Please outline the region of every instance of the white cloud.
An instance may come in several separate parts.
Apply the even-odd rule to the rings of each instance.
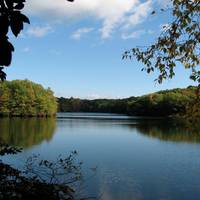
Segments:
[[[125,20],[124,24],[125,22],[124,28],[128,28],[133,27],[141,23],[146,19],[148,15],[152,10],[152,2],[151,0],[147,0],[146,2],[140,4],[136,7],[133,9],[133,13],[125,17],[124,22]]]
[[[45,26],[33,26],[28,29],[26,33],[28,36],[35,37],[43,37],[54,30],[53,29],[51,26],[47,25]]]
[[[102,38],[109,38],[114,31],[124,26],[125,28],[133,27],[142,22],[146,18],[148,14],[151,10],[153,0],[148,0],[141,2],[141,0],[77,0],[73,3],[70,3],[65,0],[30,0],[27,1],[26,10],[27,13],[36,16],[43,16],[50,20],[56,21],[57,20],[66,20],[71,21],[75,19],[91,18],[93,20],[95,19],[101,21],[101,26],[99,29]]]
[[[95,29],[91,28],[83,27],[85,28],[81,28],[75,31],[71,36],[72,39],[79,40],[82,36],[91,32]]]

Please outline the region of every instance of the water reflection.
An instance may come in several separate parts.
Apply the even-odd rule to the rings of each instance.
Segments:
[[[18,146],[24,148],[24,149],[29,148],[35,145],[42,143],[44,140],[49,141],[51,140],[55,131],[56,125],[56,119],[52,118],[45,119],[27,118],[29,119],[15,118],[10,119],[8,118],[2,118],[4,119],[0,119],[0,138],[3,142],[14,146]]]
[[[135,128],[137,129],[138,133],[143,134],[150,137],[155,138],[166,141],[182,142],[195,143],[200,143],[200,128],[195,128],[190,124],[185,124],[170,120],[153,120],[155,121],[149,120],[145,120],[147,121],[142,121],[136,125],[129,125],[130,127]]]
[[[88,178],[86,192],[91,196],[101,196],[103,200],[140,199],[148,200],[167,199],[175,200],[178,199],[184,200],[193,199],[199,199],[200,193],[200,161],[199,157],[200,153],[200,129],[195,130],[186,124],[184,126],[174,122],[165,120],[135,119],[137,118],[128,119],[121,116],[116,118],[100,116],[89,119],[79,115],[77,119],[74,117],[54,119],[0,119],[0,136],[6,143],[24,147],[30,147],[36,144],[41,144],[29,149],[16,156],[16,161],[7,157],[8,162],[12,162],[18,166],[28,156],[34,154],[39,154],[46,159],[55,160],[59,154],[65,155],[72,150],[77,150],[79,153],[79,160],[84,162],[84,173],[86,178],[91,177],[90,168],[96,166],[98,167],[94,178]],[[49,143],[41,142],[43,141],[50,141]]]
[[[88,129],[88,131],[92,129],[99,129],[99,130],[111,127],[119,128],[124,130],[129,129],[140,134],[150,137],[155,138],[166,141],[184,142],[193,143],[200,143],[200,129],[195,129],[191,126],[180,124],[174,121],[168,120],[132,119],[118,119],[114,118],[113,120],[109,119],[105,120],[97,119],[76,119],[66,118],[62,119],[58,119],[50,118],[46,119],[27,118],[29,119],[15,118],[10,119],[8,118],[0,119],[0,138],[2,141],[11,145],[18,146],[25,148],[25,149],[41,143],[44,141],[50,141],[55,133],[56,125],[56,121],[59,121],[59,128],[68,126],[71,130],[76,129],[82,129],[83,127]]]
[[[153,138],[155,138],[166,141],[178,142],[199,143],[200,143],[200,126],[195,126],[186,122],[182,122],[174,120],[162,119],[140,119],[142,118],[134,119],[112,119],[114,120],[108,119],[98,119],[94,118],[88,119],[77,119],[66,118],[62,119],[59,119],[59,126],[62,127],[60,126],[66,127],[66,125],[72,129],[82,129],[83,127],[88,129],[89,130],[94,129],[92,130],[99,129],[99,130],[111,127],[116,128],[124,129],[125,132],[128,128],[129,129],[140,134]]]

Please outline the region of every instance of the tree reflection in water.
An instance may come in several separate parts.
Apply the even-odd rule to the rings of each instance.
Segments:
[[[143,134],[150,137],[157,138],[161,140],[179,142],[196,143],[200,143],[200,124],[196,124],[196,125],[190,123],[186,121],[182,122],[174,120],[170,120],[164,119],[162,120],[145,120],[141,121],[135,125],[129,125],[129,127],[137,129],[139,133]]]
[[[54,118],[3,118],[1,119],[0,120],[0,127],[1,131],[0,134],[0,138],[3,142],[7,144],[24,148],[24,149],[29,148],[33,146],[39,144],[44,141],[49,141],[52,139],[54,132],[55,134],[56,123],[56,119]]]

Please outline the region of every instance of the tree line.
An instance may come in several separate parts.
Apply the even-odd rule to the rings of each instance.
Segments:
[[[154,117],[160,116],[162,117],[185,113],[189,106],[188,105],[192,103],[196,99],[196,95],[197,87],[191,86],[184,89],[179,89],[165,90],[150,94],[137,97],[133,97],[122,99],[100,99],[90,100],[75,98],[58,98],[58,112],[93,112],[112,113],[133,115],[140,116],[156,116]]]
[[[139,116],[148,116],[163,117],[180,114],[190,113],[194,113],[199,115],[200,110],[195,108],[191,105],[197,105],[194,103],[197,99],[197,94],[198,88],[193,86],[183,89],[179,89],[165,90],[150,94],[137,97],[133,97],[121,99],[99,99],[91,100],[75,98],[56,98],[50,88],[45,89],[42,85],[34,83],[28,80],[16,80],[14,81],[5,81],[0,84],[0,116],[37,116],[41,117],[48,116],[52,116],[56,114],[56,112],[91,112],[112,113],[132,115]],[[194,112],[194,108],[198,112],[198,113]],[[192,112],[189,111],[192,109]]]
[[[57,103],[56,98],[55,98],[53,93],[50,88],[46,89],[44,89],[42,85],[34,83],[28,80],[15,80],[13,81],[6,81],[1,83],[0,86],[0,115],[3,116],[41,116],[39,117],[50,116],[55,115],[57,111]]]

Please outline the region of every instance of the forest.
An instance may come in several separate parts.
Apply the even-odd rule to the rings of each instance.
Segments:
[[[5,81],[0,84],[0,115],[3,116],[23,116],[32,117],[37,116],[41,117],[48,116],[52,116],[56,114],[57,110],[57,103],[53,93],[50,88],[46,89],[41,85],[39,84],[34,83],[28,80],[15,80],[13,81]]]
[[[147,116],[164,117],[179,114],[185,113],[188,105],[196,99],[196,94],[197,88],[193,86],[190,86],[184,89],[178,89],[180,88],[169,90],[165,90],[150,94],[137,97],[133,97],[122,99],[100,99],[90,100],[74,98],[58,98],[58,112],[93,112],[112,113],[133,115],[140,116]]]
[[[99,99],[91,100],[75,98],[63,98],[65,97],[57,98],[54,95],[54,94],[50,88],[45,89],[42,85],[34,83],[28,80],[15,80],[13,81],[6,81],[0,84],[0,116],[20,116],[35,117],[54,116],[58,112],[92,112],[111,113],[132,115],[139,116],[146,116],[163,117],[170,116],[178,114],[184,114],[189,106],[196,98],[197,87],[191,86],[184,89],[179,89],[165,90],[141,96],[137,97],[133,97],[121,99]]]

